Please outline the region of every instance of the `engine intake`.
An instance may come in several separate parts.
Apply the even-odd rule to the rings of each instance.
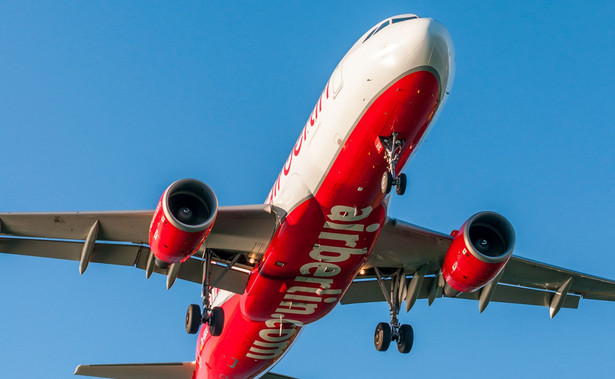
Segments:
[[[190,256],[198,250],[207,237],[213,226],[217,213],[217,199],[212,189],[203,182],[193,179],[183,179],[175,182],[168,187],[163,194],[155,211],[150,227],[149,240],[150,248],[156,258],[159,266],[185,261]]]
[[[493,212],[479,212],[466,221],[460,230],[452,233],[454,238],[446,254],[442,269],[442,273],[446,283],[444,290],[446,296],[454,296],[460,292],[473,292],[481,288],[493,280],[505,266],[513,252],[515,237],[514,229],[508,220],[500,214]]]

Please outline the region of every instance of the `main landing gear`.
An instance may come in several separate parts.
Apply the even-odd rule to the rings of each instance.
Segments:
[[[185,325],[187,333],[191,334],[195,334],[198,332],[199,328],[202,323],[208,324],[209,328],[209,333],[213,336],[220,336],[224,327],[224,310],[220,307],[212,307],[211,298],[212,286],[210,286],[210,270],[212,254],[210,250],[206,250],[206,254],[204,262],[205,267],[202,288],[202,300],[203,312],[201,315],[201,310],[198,304],[192,304],[189,306],[186,314]]]
[[[385,150],[385,156],[388,166],[388,170],[383,175],[381,183],[381,189],[384,194],[389,194],[393,186],[397,187],[395,192],[399,195],[403,195],[406,189],[407,181],[406,175],[402,173],[396,176],[396,172],[395,169],[405,141],[403,140],[397,139],[398,133],[392,133],[391,137],[384,138],[380,137]]]
[[[390,323],[382,322],[377,325],[374,336],[374,344],[377,351],[385,351],[389,348],[391,341],[396,341],[397,345],[398,351],[405,354],[409,353],[413,345],[414,335],[412,327],[406,324],[400,324],[397,316],[400,310],[400,304],[405,296],[404,291],[406,287],[406,279],[402,268],[392,276],[390,291],[387,291],[382,278],[378,269],[375,268],[378,283],[386,300],[389,305],[391,318]]]

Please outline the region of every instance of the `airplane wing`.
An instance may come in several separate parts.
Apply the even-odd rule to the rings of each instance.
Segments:
[[[366,274],[358,275],[341,300],[342,304],[383,301],[387,300],[383,292],[394,292],[398,294],[400,300],[406,300],[406,311],[412,307],[416,299],[428,299],[430,304],[437,298],[442,296],[441,286],[443,281],[439,272],[448,248],[453,240],[451,236],[394,219],[388,219],[364,268]],[[459,298],[478,300],[481,313],[490,301],[548,306],[552,317],[562,308],[577,308],[580,298],[615,301],[615,281],[601,278],[526,259],[513,255],[503,271],[494,281],[475,293],[460,293]],[[384,291],[376,279],[375,270],[391,277],[383,280],[385,286]],[[417,287],[413,298],[409,298],[408,293],[411,285]],[[400,272],[404,273],[400,276],[395,275]]]
[[[99,225],[92,252],[84,267],[90,262],[131,266],[169,276],[170,269],[161,269],[152,264],[148,242],[148,233],[153,211],[124,211],[120,212],[26,213],[0,213],[0,252],[78,261],[82,264],[86,243],[93,225]],[[182,264],[177,274],[178,279],[201,283],[203,272],[203,252],[205,248],[213,250],[212,282],[216,287],[237,293],[244,291],[252,267],[262,256],[277,226],[285,215],[283,211],[270,205],[250,205],[244,206],[220,207],[215,224],[201,251]],[[415,299],[428,298],[430,303],[442,295],[438,285],[438,273],[447,250],[452,240],[451,236],[394,219],[388,219],[364,268],[368,273],[357,277],[342,299],[342,304],[381,301],[385,298],[373,272],[373,268],[379,268],[386,274],[402,269],[406,277],[417,277],[420,286]],[[602,300],[615,300],[615,282],[600,278],[513,256],[497,282],[475,293],[461,294],[460,298],[479,300],[479,310],[483,310],[490,301],[542,305],[555,309],[564,308],[577,308],[581,297]],[[389,290],[394,283],[390,279],[384,281]],[[559,301],[559,307],[554,307],[554,299]],[[168,287],[174,283],[167,280]],[[570,278],[569,288],[565,288]]]
[[[172,267],[161,269],[153,265],[152,255],[147,244],[153,211],[123,211],[119,212],[28,213],[0,213],[0,253],[17,254],[80,261],[80,272],[85,271],[89,262],[133,266],[147,271],[148,275],[154,272],[168,276]],[[200,251],[180,265],[177,278],[201,284],[203,276],[203,253],[206,248],[214,252],[211,281],[216,287],[237,293],[244,291],[252,265],[250,261],[258,261],[264,252],[278,224],[283,216],[283,211],[270,205],[250,205],[244,206],[220,207],[213,229]],[[86,254],[89,241],[93,243],[93,249]],[[167,281],[168,288],[174,283]]]

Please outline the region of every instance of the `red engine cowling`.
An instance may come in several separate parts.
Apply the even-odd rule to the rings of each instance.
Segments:
[[[184,261],[198,250],[212,229],[217,213],[217,199],[212,189],[204,183],[194,179],[183,179],[175,182],[168,187],[163,194],[157,206],[150,226],[149,237],[150,248],[156,258],[156,263],[161,267],[165,267],[170,264]]]
[[[466,221],[459,231],[452,232],[454,239],[446,254],[442,270],[443,277],[446,282],[444,290],[446,296],[454,296],[460,292],[473,292],[483,287],[495,278],[504,267],[512,254],[515,241],[514,229],[508,220],[499,214],[492,212],[479,212]]]

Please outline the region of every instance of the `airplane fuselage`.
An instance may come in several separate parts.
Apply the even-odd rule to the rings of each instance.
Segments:
[[[196,352],[197,378],[233,378],[256,377],[264,373],[282,357],[296,338],[302,326],[322,318],[334,308],[367,259],[385,221],[387,197],[382,188],[382,178],[389,169],[382,140],[396,133],[398,138],[404,141],[395,169],[398,173],[412,156],[424,138],[445,101],[452,84],[454,68],[454,55],[449,35],[445,28],[434,20],[403,15],[381,22],[358,40],[335,69],[265,201],[286,211],[286,216],[278,228],[260,263],[252,272],[245,292],[241,296],[220,290],[214,302],[225,311],[225,327],[220,337],[209,336],[206,326],[200,329]]]

